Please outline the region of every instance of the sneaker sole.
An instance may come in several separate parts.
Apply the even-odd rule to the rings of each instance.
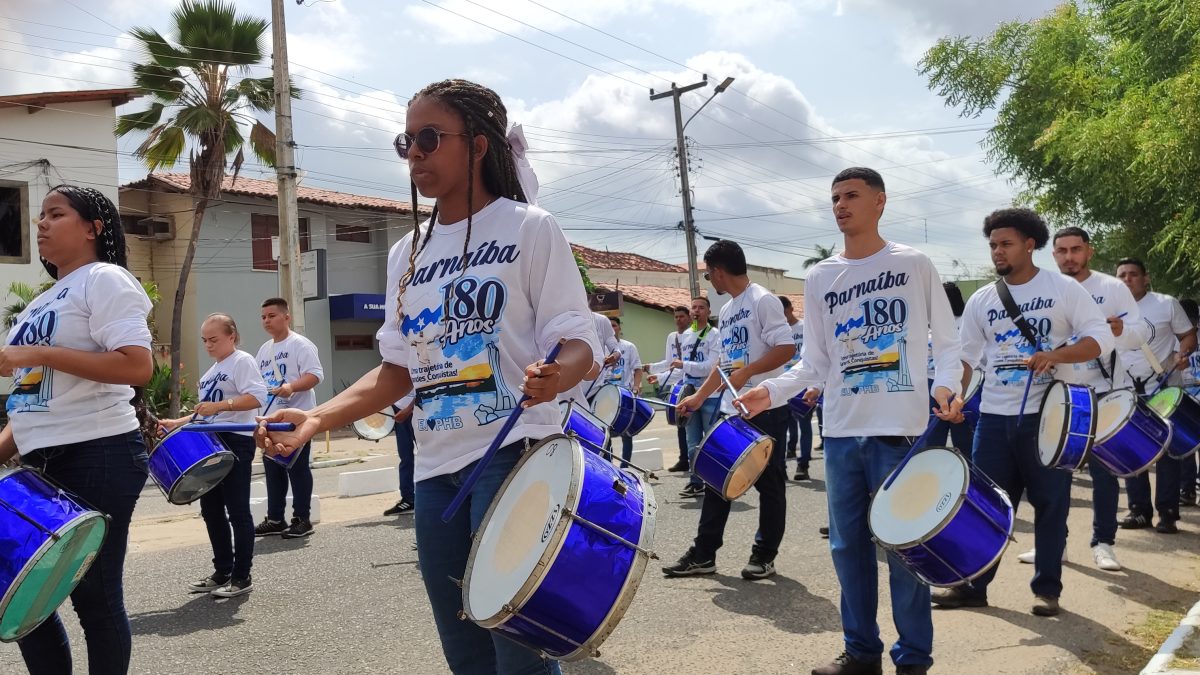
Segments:
[[[282,535],[284,531],[273,531],[269,532],[262,532],[264,533],[255,532],[255,536],[258,537]]]
[[[685,571],[671,571],[663,570],[664,575],[667,577],[679,577],[694,576],[712,574],[716,573],[716,567],[714,565],[710,567],[695,568]]]
[[[310,530],[306,532],[301,534],[292,534],[284,533],[282,536],[283,539],[294,539],[307,537],[313,534],[314,530]]]
[[[778,573],[774,570],[764,574],[754,573],[750,573],[743,570],[741,574],[742,578],[748,580],[763,580],[774,576]]]
[[[225,592],[219,592],[215,590],[210,593],[213,597],[220,598],[229,598],[236,597],[250,593],[253,589],[253,585],[239,591]]]

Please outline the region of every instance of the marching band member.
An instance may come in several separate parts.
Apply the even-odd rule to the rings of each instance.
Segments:
[[[787,454],[784,458],[797,457],[797,469],[793,479],[797,481],[809,480],[809,468],[811,457],[813,440],[812,427],[812,411],[798,418],[794,413],[789,423],[788,430]],[[789,325],[796,348],[795,354],[784,366],[789,369],[799,362],[802,352],[804,339],[803,324],[796,316],[791,300],[784,295],[778,296],[784,310],[785,318]]]
[[[621,321],[619,317],[610,317],[610,323],[618,344],[617,352],[619,356],[610,372],[609,383],[631,391],[636,397],[641,389],[643,371],[641,359],[636,347],[633,343],[623,339]],[[633,436],[628,434],[621,434],[622,448],[622,468],[632,459],[633,445]]]
[[[710,323],[711,307],[708,299],[702,296],[692,299],[691,306],[692,325],[684,334],[682,345],[685,356],[677,363],[685,375],[684,381],[694,387],[700,387],[720,357],[721,341],[720,333]],[[723,390],[717,389],[703,402],[695,413],[689,414],[685,423],[685,434],[688,446],[690,475],[688,483],[678,495],[685,497],[701,497],[706,493],[703,483],[694,471],[694,459],[704,438],[719,419]]]
[[[683,338],[691,323],[689,308],[683,306],[674,307],[673,314],[676,330],[667,335],[663,361],[643,365],[644,370],[649,373],[648,382],[656,386],[660,398],[668,397],[674,386],[685,379],[682,367],[683,349],[682,344]],[[667,470],[674,472],[688,471],[690,466],[685,423],[676,426],[679,451],[679,460]],[[676,361],[680,362],[679,366],[674,365]]]

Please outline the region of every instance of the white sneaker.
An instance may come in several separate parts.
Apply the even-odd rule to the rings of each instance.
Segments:
[[[1115,553],[1110,545],[1105,543],[1100,543],[1092,548],[1094,562],[1101,570],[1112,571],[1118,571],[1122,569],[1122,566],[1117,559]]]
[[[1017,558],[1021,563],[1030,564],[1034,564],[1036,559],[1036,549],[1031,549],[1018,555]],[[1062,562],[1068,562],[1068,555],[1065,547],[1062,557]]]

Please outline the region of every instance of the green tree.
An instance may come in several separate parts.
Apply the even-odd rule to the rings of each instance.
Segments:
[[[802,263],[803,269],[808,269],[828,258],[832,257],[836,252],[835,245],[827,247],[819,245],[815,245],[816,254],[807,258]]]
[[[259,160],[273,166],[276,135],[254,116],[274,110],[274,87],[272,78],[240,77],[266,58],[262,43],[269,24],[265,19],[237,14],[235,3],[218,0],[184,0],[172,15],[173,30],[169,40],[153,28],[136,28],[130,31],[146,54],[146,60],[133,65],[134,85],[153,101],[147,110],[120,116],[115,127],[116,136],[145,131],[146,139],[133,153],[152,171],[173,167],[181,160],[189,146],[190,191],[195,203],[189,242],[180,269],[171,322],[170,363],[180,364],[183,305],[197,243],[208,204],[219,197],[231,154],[234,180],[244,161],[246,144]],[[170,369],[170,415],[175,416],[179,411],[180,369]]]
[[[1200,216],[1194,188],[1200,181],[1200,9],[1200,0],[1095,0],[1089,3],[1066,2],[1040,20],[1004,23],[985,38],[946,37],[927,52],[918,67],[932,88],[965,116],[976,116],[994,109],[997,121],[984,141],[992,161],[1028,186],[1022,198],[1061,225],[1078,224],[1095,233],[1102,266],[1128,255],[1144,258],[1151,268],[1157,288],[1177,293],[1193,293],[1200,285]]]
[[[48,280],[37,286],[17,281],[11,282],[8,288],[8,295],[15,299],[4,307],[2,318],[3,328],[10,329],[16,324],[17,318],[34,299],[52,286],[54,282]]]
[[[588,294],[595,292],[595,284],[590,280],[589,273],[589,268],[583,258],[578,252],[574,252],[574,258],[578,268],[585,290]]]

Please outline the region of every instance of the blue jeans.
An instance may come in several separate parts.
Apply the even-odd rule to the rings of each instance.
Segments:
[[[69,597],[85,634],[90,674],[123,675],[128,671],[131,655],[131,630],[123,599],[123,566],[127,548],[129,525],[135,505],[146,480],[147,453],[140,433],[136,431],[74,444],[44,448],[24,456],[21,463],[38,468],[92,508],[110,515],[109,531],[96,560]],[[57,611],[18,643],[30,675],[54,675],[71,672],[72,662],[68,636]]]
[[[717,421],[720,409],[720,399],[716,397],[709,397],[698,410],[690,415],[686,424],[686,435],[689,452],[689,465],[692,470],[688,484],[689,486],[702,487],[703,483],[694,472],[695,464],[695,456],[705,436]]]
[[[802,417],[792,416],[787,427],[787,449],[789,453],[795,453],[799,444],[799,451],[797,459],[797,469],[807,469],[811,461],[813,440],[812,425],[812,412]]]
[[[1063,470],[1044,467],[1038,457],[1038,430],[1040,415],[1027,413],[1018,429],[1016,416],[982,414],[976,430],[973,459],[975,465],[1008,493],[1016,513],[1025,492],[1034,510],[1035,547],[1037,551],[1031,588],[1036,596],[1059,598],[1062,590],[1062,555],[1065,548],[1072,473]],[[997,564],[975,580],[964,592],[983,598],[998,569]]]
[[[251,570],[254,544],[254,523],[250,508],[250,490],[251,468],[256,448],[253,437],[230,433],[219,433],[220,438],[236,458],[233,468],[217,487],[204,494],[200,499],[201,515],[205,523],[213,552],[214,571],[218,577],[231,576],[237,579],[249,579]]]
[[[1129,507],[1130,511],[1150,518],[1156,509],[1161,520],[1179,520],[1179,503],[1181,462],[1165,455],[1156,464],[1156,494],[1151,507],[1151,490],[1148,471],[1134,477],[1125,479]]]
[[[267,492],[267,519],[281,522],[284,518],[285,505],[290,482],[293,494],[293,516],[303,520],[308,520],[311,514],[311,505],[313,486],[313,476],[310,464],[311,440],[300,451],[291,468],[286,468],[265,457],[263,463]]]
[[[415,437],[411,416],[395,426],[394,430],[399,458],[399,484],[401,500],[415,505],[414,483]]]
[[[628,462],[632,459],[633,447],[633,436],[626,434],[622,434],[620,438],[622,442],[622,449],[621,456],[622,458],[621,467],[624,468],[628,466]]]
[[[846,651],[858,660],[874,660],[884,652],[877,621],[878,596],[877,548],[872,538],[868,518],[872,495],[909,450],[907,443],[895,443],[872,437],[824,438],[830,548],[841,591],[840,609]],[[927,665],[932,663],[933,630],[929,587],[919,581],[892,556],[888,556],[889,580],[893,620],[900,637],[889,652],[895,664]]]
[[[1094,456],[1089,461],[1088,470],[1092,480],[1093,500],[1093,532],[1089,547],[1102,543],[1114,546],[1118,527],[1117,516],[1120,489],[1117,478],[1104,468]]]
[[[454,498],[463,482],[475,467],[475,462],[454,473],[432,477],[416,483],[415,526],[420,566],[447,664],[455,675],[505,675],[560,674],[557,662],[543,658],[533,651],[496,633],[491,632],[468,620],[460,620],[458,614],[462,609],[462,592],[455,580],[463,580],[474,533],[478,530],[493,498],[521,456],[524,440],[501,448],[473,488],[469,497],[449,523],[442,523],[441,514]]]

